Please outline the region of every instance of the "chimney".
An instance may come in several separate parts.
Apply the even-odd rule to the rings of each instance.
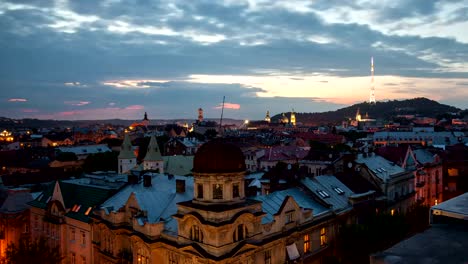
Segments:
[[[151,175],[143,175],[143,186],[146,187],[151,187],[152,185],[151,179]]]
[[[176,179],[176,192],[179,193],[184,193],[185,191],[185,180]]]
[[[128,183],[131,184],[138,184],[139,179],[138,175],[129,174],[127,180]]]

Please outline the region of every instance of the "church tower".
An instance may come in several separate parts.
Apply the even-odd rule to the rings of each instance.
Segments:
[[[290,116],[290,122],[292,126],[296,126],[296,119],[294,110],[293,108]]]
[[[150,121],[149,120],[147,116],[147,112],[145,112],[144,115],[144,117],[141,123],[143,125],[146,127],[148,126]]]
[[[203,110],[204,109],[200,108],[198,110],[198,123],[204,122],[203,121],[204,117],[203,116]]]
[[[374,61],[372,56],[371,58],[371,84],[370,91],[369,104],[374,104],[376,103],[375,94],[374,77]]]
[[[358,107],[356,114],[355,120],[359,122],[362,121],[361,114],[360,115],[360,110]]]
[[[164,173],[164,162],[160,152],[158,144],[155,135],[151,136],[150,142],[147,149],[147,152],[143,161],[143,166],[144,170],[159,170],[159,173]]]
[[[266,115],[264,120],[269,123],[270,123],[271,120],[269,110],[268,112],[267,110]]]
[[[178,213],[173,217],[177,218],[179,234],[179,243],[190,245],[195,244],[208,254],[211,259],[221,258],[237,251],[242,251],[241,247],[262,233],[261,219],[263,215],[261,202],[246,199],[244,178],[246,171],[245,159],[241,150],[235,145],[224,142],[220,139],[215,139],[201,146],[194,157],[193,175],[194,179],[194,198],[189,201],[178,203]]]
[[[136,157],[129,137],[126,133],[124,139],[118,158],[118,173],[120,174],[127,173],[133,168],[137,165],[136,162]]]

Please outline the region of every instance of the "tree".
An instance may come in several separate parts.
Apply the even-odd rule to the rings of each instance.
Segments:
[[[104,171],[114,171],[117,169],[118,165],[118,154],[120,153],[114,152],[105,152],[101,153],[98,153],[89,155],[85,160],[83,165],[83,169],[85,172]]]
[[[204,134],[204,136],[208,139],[212,139],[216,137],[218,133],[215,129],[208,129]]]
[[[75,153],[71,152],[59,152],[56,158],[56,160],[63,162],[68,161],[74,161],[78,160],[78,159]]]
[[[7,246],[5,253],[5,257],[0,261],[4,264],[20,264],[29,263],[46,264],[51,264],[60,263],[63,258],[60,254],[58,246],[54,247],[50,247],[47,242],[46,238],[42,237],[36,240],[32,240],[27,238],[20,239],[18,245],[11,243]]]

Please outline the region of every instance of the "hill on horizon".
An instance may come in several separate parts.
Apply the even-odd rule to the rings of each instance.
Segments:
[[[457,113],[463,110],[458,108],[444,104],[441,104],[436,101],[422,97],[403,100],[393,100],[382,102],[377,101],[376,104],[370,104],[366,102],[356,104],[333,111],[330,111],[318,113],[296,113],[296,121],[305,124],[311,124],[336,123],[350,118],[354,119],[358,109],[363,117],[368,114],[369,118],[388,120],[398,115],[412,115],[436,118],[447,113]],[[281,113],[272,117],[273,122],[277,121],[281,116]],[[289,117],[291,113],[287,113],[287,117]]]

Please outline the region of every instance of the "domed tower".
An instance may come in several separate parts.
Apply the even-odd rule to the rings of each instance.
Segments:
[[[220,140],[213,140],[201,146],[194,158],[194,164],[193,168],[194,182],[196,187],[194,191],[194,203],[205,204],[230,204],[240,202],[245,200],[244,182],[244,177],[246,170],[245,159],[243,154],[239,148],[232,144],[226,143]]]
[[[234,250],[242,250],[237,247],[242,241],[254,238],[261,234],[261,218],[263,214],[260,202],[245,198],[245,184],[244,179],[246,168],[244,155],[237,146],[224,142],[220,138],[201,145],[194,158],[193,174],[194,180],[194,196],[192,201],[178,203],[178,213],[174,217],[178,220],[179,242],[188,244],[195,243],[210,255],[217,258],[227,254],[232,254]]]

